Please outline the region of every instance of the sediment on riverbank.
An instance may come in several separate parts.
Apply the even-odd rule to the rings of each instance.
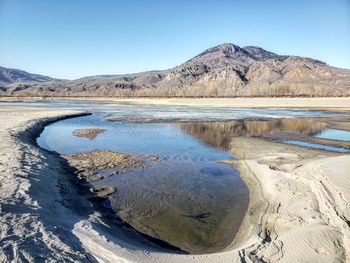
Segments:
[[[82,116],[80,112],[66,111],[55,111],[43,109],[8,109],[0,108],[1,123],[0,134],[1,138],[0,157],[1,176],[0,191],[0,209],[1,213],[0,222],[0,258],[1,262],[24,261],[34,261],[49,258],[65,261],[87,261],[94,262],[95,260],[84,248],[79,240],[71,231],[79,217],[91,212],[90,206],[80,196],[77,189],[71,186],[74,184],[60,159],[36,147],[35,142],[36,137],[48,123],[61,119],[74,116]],[[74,207],[75,214],[70,209]]]
[[[241,247],[240,255],[247,260],[258,261],[308,262],[312,261],[323,262],[329,262],[334,261],[345,262],[349,261],[350,243],[350,232],[349,228],[350,208],[349,204],[350,196],[350,184],[348,179],[350,168],[350,155],[304,148],[276,142],[267,141],[262,139],[237,137],[232,140],[231,147],[232,151],[240,160],[231,163],[241,170],[241,175],[248,185],[250,190],[250,204],[240,232],[233,245]]]

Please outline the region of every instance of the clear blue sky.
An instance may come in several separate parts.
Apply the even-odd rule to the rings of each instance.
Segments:
[[[224,42],[230,42],[241,46],[255,45],[280,54],[288,54],[312,57],[337,67],[350,68],[350,0],[221,0],[157,0],[132,1],[53,0],[0,0],[0,65],[56,77],[72,79],[89,75],[129,73],[157,69],[165,69],[178,65],[208,48]]]

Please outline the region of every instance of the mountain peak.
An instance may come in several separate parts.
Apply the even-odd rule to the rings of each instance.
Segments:
[[[224,43],[208,49],[198,55],[187,62],[194,62],[209,63],[214,62],[212,63],[217,63],[218,60],[225,61],[230,60],[230,61],[234,60],[238,63],[248,64],[252,63],[254,59],[250,55],[250,54],[237,45],[230,43]]]
[[[229,56],[239,52],[242,53],[242,52],[245,53],[245,52],[242,48],[237,45],[230,43],[224,43],[208,49],[201,53],[203,55],[210,53],[220,53],[226,55],[224,56]]]
[[[126,75],[106,76],[92,76],[68,82],[46,81],[48,77],[31,74],[18,70],[0,68],[0,94],[19,95],[75,95],[122,96],[226,96],[230,97],[235,96],[350,96],[350,70],[333,68],[319,61],[310,58],[294,56],[285,56],[274,53],[257,46],[247,46],[243,47],[230,43],[224,43],[208,49],[186,62],[168,70],[147,72]]]
[[[218,49],[224,52],[234,53],[238,51],[242,50],[239,46],[231,43],[224,43],[222,44],[221,44],[213,48],[214,49]]]
[[[256,61],[263,61],[269,59],[277,58],[281,58],[285,57],[272,52],[266,50],[260,47],[256,46],[248,46],[241,48],[240,46],[230,43],[224,43],[208,49],[201,53],[189,61],[204,61],[221,59],[228,60],[234,60],[238,63],[248,65]]]

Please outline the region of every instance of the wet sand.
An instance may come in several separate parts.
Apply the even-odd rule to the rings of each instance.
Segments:
[[[223,252],[205,255],[182,255],[133,243],[110,233],[111,229],[105,226],[98,215],[94,214],[86,201],[78,194],[70,181],[64,165],[58,158],[36,147],[33,137],[38,135],[44,123],[75,112],[70,111],[8,107],[1,107],[0,112],[1,125],[0,130],[0,167],[1,171],[0,198],[0,257],[1,261],[39,260],[45,258],[65,261],[86,262],[102,261],[107,262],[252,262],[260,261],[280,262],[330,262],[334,261],[345,262],[350,260],[350,220],[350,174],[350,155],[314,150],[253,138],[234,138],[231,142],[233,153],[241,159],[231,164],[238,167],[250,190],[250,205],[239,233],[234,242]]]
[[[140,154],[128,154],[106,150],[94,150],[96,151],[85,152],[74,154],[62,155],[63,158],[67,160],[68,164],[76,169],[76,176],[87,182],[94,182],[99,181],[107,177],[126,172],[125,168],[145,168],[153,164],[146,162],[149,161],[158,162],[163,159],[159,157]],[[98,197],[105,198],[111,195],[117,191],[115,187],[108,185],[104,186],[98,186],[91,189],[92,192],[96,193]],[[104,173],[100,173],[98,172],[105,169]]]

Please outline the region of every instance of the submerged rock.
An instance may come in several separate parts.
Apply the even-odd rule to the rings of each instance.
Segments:
[[[164,159],[158,156],[154,156],[139,154],[129,154],[111,151],[109,150],[95,150],[97,151],[84,152],[76,154],[62,155],[68,162],[72,166],[78,170],[79,174],[83,175],[88,182],[91,179],[96,180],[96,176],[103,178],[109,175],[97,175],[97,171],[119,168],[125,169],[126,168],[146,168],[150,164],[145,161],[160,161]],[[111,175],[119,174],[123,171],[111,170],[109,173]]]
[[[97,186],[92,188],[91,187],[91,192],[95,193],[99,198],[107,198],[115,193],[116,193],[117,189],[115,187],[111,186]]]
[[[91,128],[87,129],[80,129],[73,131],[73,135],[79,137],[86,138],[92,140],[93,140],[100,134],[106,131],[105,129],[97,128]]]

